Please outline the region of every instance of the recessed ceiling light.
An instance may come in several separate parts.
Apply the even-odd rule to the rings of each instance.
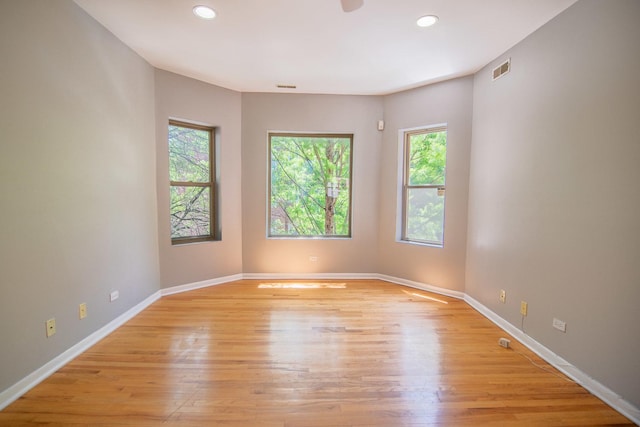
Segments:
[[[193,13],[197,16],[203,19],[209,19],[207,20],[214,19],[216,16],[216,12],[211,8],[207,6],[202,5],[198,5],[193,8]]]
[[[428,15],[420,17],[417,21],[417,25],[421,27],[428,27],[433,25],[437,22],[439,18],[437,16],[433,15]]]

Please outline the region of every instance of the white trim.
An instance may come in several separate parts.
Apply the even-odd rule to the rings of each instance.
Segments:
[[[161,297],[245,279],[271,280],[278,279],[323,280],[376,279],[464,300],[469,305],[542,358],[636,424],[640,425],[640,408],[636,407],[608,388],[586,374],[541,344],[464,292],[455,291],[423,283],[375,273],[312,273],[308,274],[292,273],[244,273],[162,289],[156,292],[109,323],[22,379],[12,386],[0,393],[0,411],[69,362],[152,304]]]
[[[405,149],[404,139],[405,139],[405,129],[399,129],[398,132],[397,157],[396,195],[395,226],[395,242],[402,242],[402,233],[404,209],[403,196],[403,190],[405,167],[404,163]]]
[[[414,288],[447,296],[459,299],[464,299],[465,295],[463,292],[447,289],[428,284],[413,281],[405,279],[398,278],[390,276],[378,274],[376,278],[385,281]]]
[[[404,193],[406,166],[406,136],[410,133],[427,131],[448,130],[448,122],[437,124],[398,129],[397,162],[396,191],[396,206],[395,229],[396,233],[395,238],[396,243],[413,243],[438,248],[444,248],[444,236],[445,226],[443,218],[443,240],[442,244],[433,244],[417,242],[403,239],[403,229],[405,218]],[[446,216],[446,194],[445,197],[445,207],[444,213]],[[445,176],[445,185],[446,187],[446,174]]]
[[[28,375],[4,391],[0,392],[0,411],[12,403],[24,394],[88,349],[114,331],[119,327],[134,317],[161,297],[160,290],[147,298],[85,338]]]
[[[196,282],[162,289],[160,292],[161,296],[165,296],[189,291],[203,288],[222,284],[227,283],[234,281],[243,280],[243,274],[234,274],[236,275],[225,276],[220,278],[212,279],[204,281]]]
[[[468,295],[465,295],[464,300],[472,307],[495,324],[567,376],[575,381],[594,395],[628,418],[633,422],[640,425],[640,409],[625,400],[616,393],[589,376],[573,365],[559,356],[549,349],[489,309],[481,303]]]

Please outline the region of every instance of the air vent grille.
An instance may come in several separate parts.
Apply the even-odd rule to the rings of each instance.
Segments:
[[[277,88],[284,89],[296,89],[297,87],[296,85],[284,84],[277,84]]]
[[[504,62],[497,67],[493,69],[493,80],[495,80],[501,77],[509,72],[511,67],[511,59],[509,58]]]

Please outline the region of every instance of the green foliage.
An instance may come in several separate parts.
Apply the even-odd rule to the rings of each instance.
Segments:
[[[411,134],[409,138],[409,142],[407,147],[408,163],[408,187],[406,191],[406,238],[410,240],[439,244],[443,244],[444,218],[444,191],[439,192],[437,188],[425,186],[437,186],[444,187],[445,183],[446,163],[446,145],[447,135],[446,131]]]
[[[411,135],[409,143],[409,185],[445,185],[446,152],[446,144],[447,134],[445,130],[440,132],[422,133]]]
[[[407,237],[411,240],[431,243],[442,244],[443,240],[444,220],[444,196],[438,196],[438,191],[434,188],[415,188],[408,190],[407,218],[406,231]]]
[[[176,182],[208,182],[210,179],[209,166],[210,159],[209,150],[210,144],[208,131],[184,127],[173,125],[169,125],[168,133],[169,155],[169,180]]]
[[[211,187],[197,184],[209,184],[211,179],[210,166],[210,133],[204,130],[170,124],[168,131],[170,191],[171,238],[207,236],[211,234]],[[194,182],[197,185],[188,185]]]
[[[324,137],[289,135],[272,135],[270,139],[271,149],[271,204],[270,235],[275,236],[348,236],[350,232],[350,185],[351,163],[351,139],[343,137]]]

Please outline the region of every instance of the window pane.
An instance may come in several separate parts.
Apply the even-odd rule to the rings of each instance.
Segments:
[[[210,147],[210,132],[206,130],[195,129],[181,126],[169,125],[169,159],[170,167],[169,169],[170,181],[179,182],[210,182],[210,155],[209,151]]]
[[[274,236],[350,236],[350,204],[351,138],[347,136],[325,137],[293,135],[270,135],[271,151],[271,175],[270,226],[269,235]]]
[[[171,238],[198,237],[211,235],[210,206],[210,187],[196,187],[172,186],[170,190],[171,214]]]
[[[415,134],[409,136],[409,166],[408,185],[445,185],[446,148],[447,132],[443,130],[444,131]]]
[[[437,188],[415,188],[407,190],[407,204],[406,229],[407,239],[438,244],[443,244],[444,216],[444,193],[439,193]]]

